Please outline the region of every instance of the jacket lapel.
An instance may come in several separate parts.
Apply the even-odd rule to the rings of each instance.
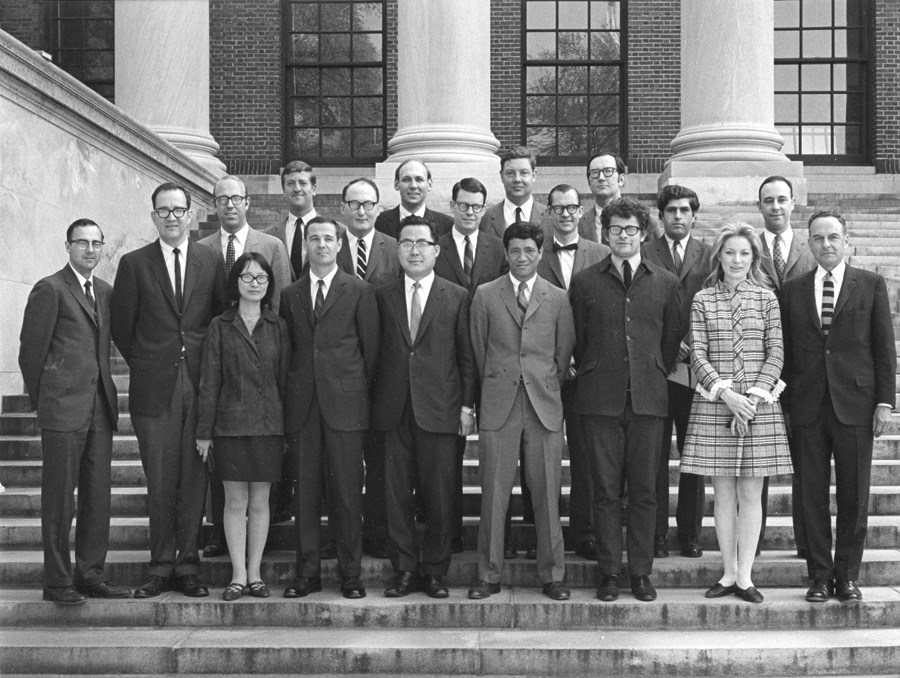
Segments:
[[[413,343],[410,335],[408,319],[409,315],[407,310],[405,297],[406,291],[404,278],[404,283],[396,287],[396,292],[392,295],[391,299],[401,331],[403,337],[409,347],[412,347]]]
[[[348,275],[339,270],[335,274],[324,301],[323,307],[321,312],[321,316],[325,316],[331,307],[335,304],[337,300],[344,292],[343,288],[346,284]]]
[[[72,295],[85,312],[92,323],[97,326],[96,317],[98,317],[99,313],[95,316],[94,310],[87,301],[86,295],[77,278],[71,268],[67,265],[64,269],[64,278]],[[99,299],[92,283],[92,289],[95,303],[99,304]]]
[[[187,242],[187,261],[183,286],[183,310],[187,308],[195,285],[198,279],[201,266],[196,249],[197,245],[189,240]]]
[[[681,273],[678,279],[683,279],[690,271],[699,258],[700,254],[700,246],[693,236],[688,240],[682,264]]]
[[[550,250],[546,254],[547,263],[557,280],[561,288],[566,289],[565,281],[558,253],[553,251],[553,243],[551,242],[549,246]],[[576,266],[579,250],[576,250]],[[573,275],[576,269],[575,266],[573,266]]]
[[[816,305],[814,282],[815,271],[803,276],[802,283],[803,290],[802,293],[803,305],[805,308],[804,312],[808,314],[811,323],[816,328],[820,335],[823,335],[819,313],[819,310]]]
[[[520,310],[519,312],[516,296],[516,292],[508,275],[504,275],[500,290],[501,299],[512,317],[516,324],[520,324]]]
[[[166,268],[165,261],[159,242],[161,241],[157,240],[157,246],[149,249],[150,267],[153,273],[161,287],[165,296],[173,310],[177,315],[178,311],[176,306],[173,286],[171,282]]]
[[[763,255],[761,262],[761,265],[769,277],[773,285],[775,285],[776,289],[780,289],[781,285],[778,279],[777,272],[775,271],[773,259],[768,247],[766,239],[764,235],[761,236]]]
[[[338,253],[337,261],[338,265],[341,269],[349,274],[351,273],[355,275],[354,259],[350,251],[349,240],[346,231],[342,236],[342,241],[341,248]]]
[[[371,249],[366,264],[366,269],[365,280],[369,281],[378,269],[379,263],[384,256],[384,248],[386,244],[380,233],[376,231],[373,237]]]
[[[444,287],[441,279],[435,276],[429,295],[424,308],[416,339],[416,344],[422,336],[436,313],[436,309],[442,302],[442,297],[444,293]]]
[[[451,232],[441,238],[441,253],[438,255],[445,258],[459,285],[469,288],[470,284],[466,279],[462,263],[459,256],[455,241]],[[478,256],[475,256],[472,275],[473,280],[480,261]],[[477,255],[477,248],[472,252]]]
[[[311,274],[308,273],[300,279],[300,283],[298,291],[298,301],[301,314],[304,316],[312,327],[316,323],[313,315],[313,309],[311,303]]]
[[[537,310],[543,302],[547,291],[546,285],[550,284],[538,277],[537,276],[534,283],[525,316],[524,320],[527,320],[536,313]]]
[[[854,270],[848,266],[845,269],[844,280],[842,284],[840,293],[836,301],[833,316],[832,323],[843,308],[848,299],[855,291],[858,284],[858,280]]]

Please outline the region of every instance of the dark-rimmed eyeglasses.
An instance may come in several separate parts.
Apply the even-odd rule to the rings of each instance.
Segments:
[[[69,240],[68,243],[75,245],[79,249],[85,251],[87,250],[89,246],[94,250],[101,250],[104,245],[104,241],[90,241],[83,239],[76,240]]]
[[[466,213],[471,209],[474,214],[479,214],[485,209],[485,205],[481,204],[472,204],[464,202],[455,201],[451,201],[451,204],[457,207],[461,213]]]
[[[227,206],[229,203],[234,206],[238,206],[245,201],[247,196],[237,195],[233,195],[231,196],[221,196],[215,197],[215,201],[218,205],[223,206]]]
[[[360,201],[353,200],[349,201],[344,201],[344,203],[350,210],[354,211],[358,211],[361,205],[365,211],[369,211],[375,208],[378,203],[373,201]]]
[[[607,167],[605,168],[596,168],[588,170],[587,174],[590,179],[597,179],[602,175],[607,178],[613,177],[612,176],[617,173],[617,168],[613,167]]]
[[[573,215],[578,212],[581,208],[581,206],[577,204],[571,204],[567,205],[552,205],[548,207],[557,215],[562,215],[564,211],[571,215]]]
[[[622,227],[624,226],[610,226],[608,230],[610,234],[615,235],[619,235],[623,232],[630,236],[634,236],[640,231],[640,227],[632,225]]]
[[[163,208],[159,208],[153,211],[160,219],[167,219],[170,215],[174,215],[178,219],[184,217],[188,210],[186,207],[178,207],[173,209]]]
[[[430,246],[434,246],[437,244],[428,240],[422,239],[414,241],[413,240],[403,239],[398,242],[398,246],[400,250],[406,253],[410,252],[414,249],[419,252],[424,248]]]
[[[247,284],[251,284],[252,282],[256,281],[259,286],[266,284],[269,280],[269,276],[265,274],[260,274],[255,276],[249,273],[245,273],[238,276],[241,281]]]

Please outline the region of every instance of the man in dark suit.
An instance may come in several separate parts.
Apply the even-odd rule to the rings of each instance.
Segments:
[[[690,326],[690,314],[693,297],[702,287],[711,270],[710,247],[691,235],[693,223],[700,205],[696,192],[680,185],[668,185],[661,190],[657,199],[659,217],[664,227],[664,237],[645,243],[642,247],[642,255],[645,259],[674,274],[678,280],[681,301],[680,324],[682,335],[679,362],[683,363],[680,374],[689,376]],[[656,491],[657,505],[654,553],[655,558],[668,557],[667,533],[669,518],[669,462],[673,428],[676,433],[676,443],[679,454],[683,451],[694,390],[689,385],[668,380],[668,413],[663,426]],[[703,556],[699,542],[705,503],[705,477],[683,473],[679,477],[676,514],[677,534],[682,556],[693,558]]]
[[[572,276],[605,258],[611,250],[604,245],[580,237],[577,227],[583,211],[578,190],[568,184],[561,184],[552,189],[548,195],[548,212],[553,228],[552,244],[544,247],[541,261],[538,267],[538,275],[560,288],[569,290]],[[579,415],[572,410],[574,398],[574,371],[571,367],[562,388],[562,399],[565,416],[566,436],[570,459],[571,481],[569,505],[569,534],[575,553],[589,560],[595,561],[597,556],[592,513],[593,491],[587,451],[583,442]]]
[[[287,321],[291,337],[292,353],[284,402],[285,425],[290,453],[295,457],[298,509],[294,524],[297,542],[296,577],[283,593],[286,598],[302,597],[321,590],[320,545],[322,493],[327,486],[330,528],[336,543],[341,579],[340,585],[343,597],[357,599],[367,595],[360,577],[362,546],[363,437],[369,426],[369,392],[377,367],[380,327],[373,287],[339,269],[336,263],[341,231],[337,222],[319,216],[307,224],[305,232],[310,271],[283,291],[279,314]]]
[[[809,221],[809,246],[818,268],[784,284],[782,301],[788,390],[794,443],[799,452],[802,496],[792,498],[802,504],[806,535],[808,576],[813,580],[805,598],[811,602],[825,602],[834,591],[841,602],[862,600],[857,581],[866,538],[873,438],[888,432],[895,399],[896,356],[889,296],[883,276],[849,266],[842,259],[848,238],[844,217],[832,211],[814,213]],[[837,501],[836,538],[833,556],[829,494],[833,459]]]
[[[66,249],[70,258],[67,267],[37,282],[28,298],[20,336],[19,366],[41,430],[42,454],[41,523],[44,558],[44,599],[64,605],[84,604],[85,596],[105,598],[128,598],[132,592],[108,583],[104,571],[109,537],[112,434],[117,427],[118,411],[117,392],[110,373],[109,284],[91,274],[101,259],[104,235],[94,221],[79,218],[66,229]],[[71,562],[69,537],[75,508],[73,494],[77,485],[78,495],[74,577]]]
[[[196,447],[197,397],[202,347],[210,321],[225,308],[225,270],[221,255],[210,248],[188,240],[188,231],[191,219],[190,196],[183,187],[166,182],[157,187],[152,196],[152,218],[160,239],[121,258],[111,300],[112,338],[130,367],[129,406],[147,481],[151,558],[148,582],[135,591],[135,598],[154,597],[174,587],[191,597],[207,596],[209,590],[200,582],[197,543],[206,495],[207,473]]]
[[[450,594],[443,580],[450,565],[455,452],[457,436],[474,434],[476,377],[469,332],[469,296],[466,289],[435,276],[433,270],[438,250],[436,229],[421,217],[408,216],[400,230],[399,254],[405,277],[375,290],[382,329],[379,366],[373,404],[374,427],[386,434],[386,497],[391,556],[394,574],[384,593],[388,597],[404,597],[421,585],[430,598],[444,598]],[[425,528],[421,558],[415,520],[417,498],[424,508]]]
[[[524,446],[524,471],[531,489],[537,539],[537,567],[544,594],[555,600],[567,600],[571,594],[565,583],[564,546],[558,506],[561,478],[563,409],[559,391],[569,367],[575,335],[571,312],[566,293],[536,275],[544,237],[540,226],[525,222],[512,225],[503,234],[511,274],[479,287],[472,302],[471,321],[472,345],[481,382],[481,400],[479,430],[482,499],[478,541],[478,583],[469,590],[469,598],[482,599],[500,591],[500,579],[504,561],[503,548],[504,522],[521,450]]]
[[[303,229],[306,223],[318,216],[314,204],[316,189],[316,178],[313,168],[303,161],[295,160],[286,164],[281,171],[281,183],[285,199],[288,205],[288,212],[284,221],[273,228],[271,234],[280,239],[285,245],[291,268],[291,281],[298,279],[308,268]]]
[[[525,221],[537,224],[544,230],[545,239],[550,240],[551,227],[547,220],[545,207],[536,201],[532,195],[534,182],[537,174],[536,166],[537,162],[535,153],[527,146],[513,146],[503,150],[500,154],[500,173],[505,192],[505,199],[485,210],[479,229],[502,239],[504,231],[510,224]]]
[[[377,231],[394,239],[398,239],[402,221],[409,216],[414,215],[422,218],[436,229],[439,235],[449,232],[453,224],[453,219],[446,214],[425,207],[427,197],[432,187],[432,177],[430,169],[422,162],[417,160],[406,160],[395,169],[394,189],[400,193],[400,205],[378,214],[374,226]]]
[[[623,563],[621,490],[626,479],[628,488],[627,549],[632,592],[639,601],[655,600],[657,594],[650,580],[654,556],[653,541],[656,513],[656,478],[663,422],[668,410],[666,376],[675,363],[680,344],[679,299],[677,277],[641,257],[640,245],[650,225],[650,212],[639,202],[623,197],[607,205],[601,213],[603,229],[613,251],[609,257],[573,277],[571,295],[577,337],[575,356],[577,372],[574,411],[583,416],[586,443],[590,446],[592,476],[594,481],[594,515],[601,580],[596,597],[607,602],[618,598],[618,577]]]
[[[586,210],[580,218],[578,224],[578,233],[582,238],[596,242],[602,242],[602,229],[600,217],[603,208],[611,202],[621,197],[621,191],[625,184],[627,176],[627,166],[624,159],[617,153],[611,150],[606,149],[598,152],[588,161],[586,171],[589,187],[595,199],[595,204]]]

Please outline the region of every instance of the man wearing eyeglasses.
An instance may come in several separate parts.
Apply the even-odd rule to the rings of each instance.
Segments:
[[[407,160],[399,165],[395,170],[394,188],[400,195],[400,204],[394,208],[380,212],[374,225],[376,230],[395,239],[398,237],[402,222],[407,217],[413,215],[423,218],[426,222],[435,227],[439,235],[447,233],[453,225],[453,220],[448,215],[426,208],[426,199],[432,187],[432,177],[430,169],[422,162],[417,160]]]
[[[610,150],[601,150],[588,161],[586,174],[590,189],[595,199],[595,205],[586,210],[579,220],[578,227],[578,232],[580,236],[591,241],[607,243],[602,240],[602,227],[600,215],[604,207],[613,201],[621,197],[621,191],[626,182],[627,168],[625,161],[621,156]]]
[[[504,231],[512,224],[525,221],[542,226],[546,240],[550,238],[550,224],[545,222],[546,217],[544,206],[534,200],[533,193],[534,182],[537,175],[537,160],[533,151],[528,146],[513,146],[503,150],[500,154],[501,169],[500,173],[505,193],[505,198],[485,211],[479,229],[502,239]]]
[[[110,373],[110,285],[92,274],[102,257],[103,235],[97,224],[88,219],[78,219],[67,228],[65,247],[70,258],[67,267],[37,282],[28,297],[20,337],[19,365],[41,432],[42,461],[41,526],[44,552],[43,599],[62,605],[84,604],[86,597],[128,598],[132,592],[107,582],[104,570],[109,536],[112,436],[118,421],[117,392]],[[75,569],[73,574],[69,541],[73,515],[75,511],[74,490],[78,487]]]
[[[151,598],[174,588],[193,598],[209,595],[199,576],[198,538],[206,495],[207,473],[196,447],[197,401],[202,347],[210,321],[225,309],[225,267],[221,255],[209,247],[190,241],[188,234],[191,219],[190,196],[182,186],[164,182],[153,191],[151,216],[160,239],[121,257],[111,300],[111,336],[130,368],[129,407],[147,480],[151,557],[148,581],[134,592],[136,598]]]

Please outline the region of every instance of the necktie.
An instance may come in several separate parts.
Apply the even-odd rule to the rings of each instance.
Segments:
[[[680,275],[681,271],[682,263],[682,257],[680,251],[681,248],[680,241],[675,241],[673,245],[672,251],[675,268],[676,273]]]
[[[470,239],[467,234],[464,238],[464,248],[463,267],[466,278],[470,283],[474,262],[474,253]]]
[[[317,282],[317,291],[314,306],[314,316],[316,321],[319,321],[324,303],[324,281],[320,278]]]
[[[183,306],[182,285],[182,279],[180,259],[180,252],[179,248],[173,248],[174,260],[175,295],[176,305],[179,315],[181,315]]]
[[[236,236],[233,234],[228,236],[228,242],[226,250],[225,263],[226,269],[226,273],[230,273],[231,270],[235,262],[235,253],[234,240]]]
[[[305,259],[304,254],[304,250],[305,242],[303,236],[303,224],[302,220],[298,218],[295,222],[295,228],[292,240],[290,258],[291,266],[293,270],[295,278],[300,278]]]
[[[628,260],[624,260],[622,265],[622,269],[623,281],[626,289],[628,289],[632,282],[632,270],[630,262]]]
[[[553,252],[564,251],[577,251],[578,247],[578,243],[577,242],[564,245],[560,244],[554,240],[553,245]]]
[[[520,282],[518,287],[517,300],[517,304],[523,315],[523,321],[524,319],[524,315],[527,311],[528,303],[527,286],[526,282]]]
[[[413,283],[413,290],[410,307],[410,337],[413,343],[416,339],[422,316],[422,312],[421,303],[419,295],[419,290],[421,286],[419,282]]]
[[[743,356],[742,308],[742,300],[741,295],[736,289],[731,296],[731,315],[733,334],[733,380],[735,385],[740,384],[742,388],[745,378]]]
[[[782,239],[780,234],[774,236],[773,245],[773,260],[779,283],[783,282],[784,273],[786,264],[782,249]]]
[[[823,279],[821,318],[821,325],[823,333],[827,336],[829,332],[834,310],[834,283],[832,274],[828,271]]]
[[[514,223],[518,223],[523,221],[523,211],[520,207],[516,207],[515,212],[515,219]]]
[[[99,317],[96,306],[96,302],[91,290],[92,285],[91,281],[85,281],[84,285],[85,293],[88,302],[93,310],[93,316],[96,324],[99,325]]]
[[[359,279],[365,280],[366,269],[367,265],[367,252],[365,240],[361,238],[358,240],[357,255],[357,260],[356,273]]]

